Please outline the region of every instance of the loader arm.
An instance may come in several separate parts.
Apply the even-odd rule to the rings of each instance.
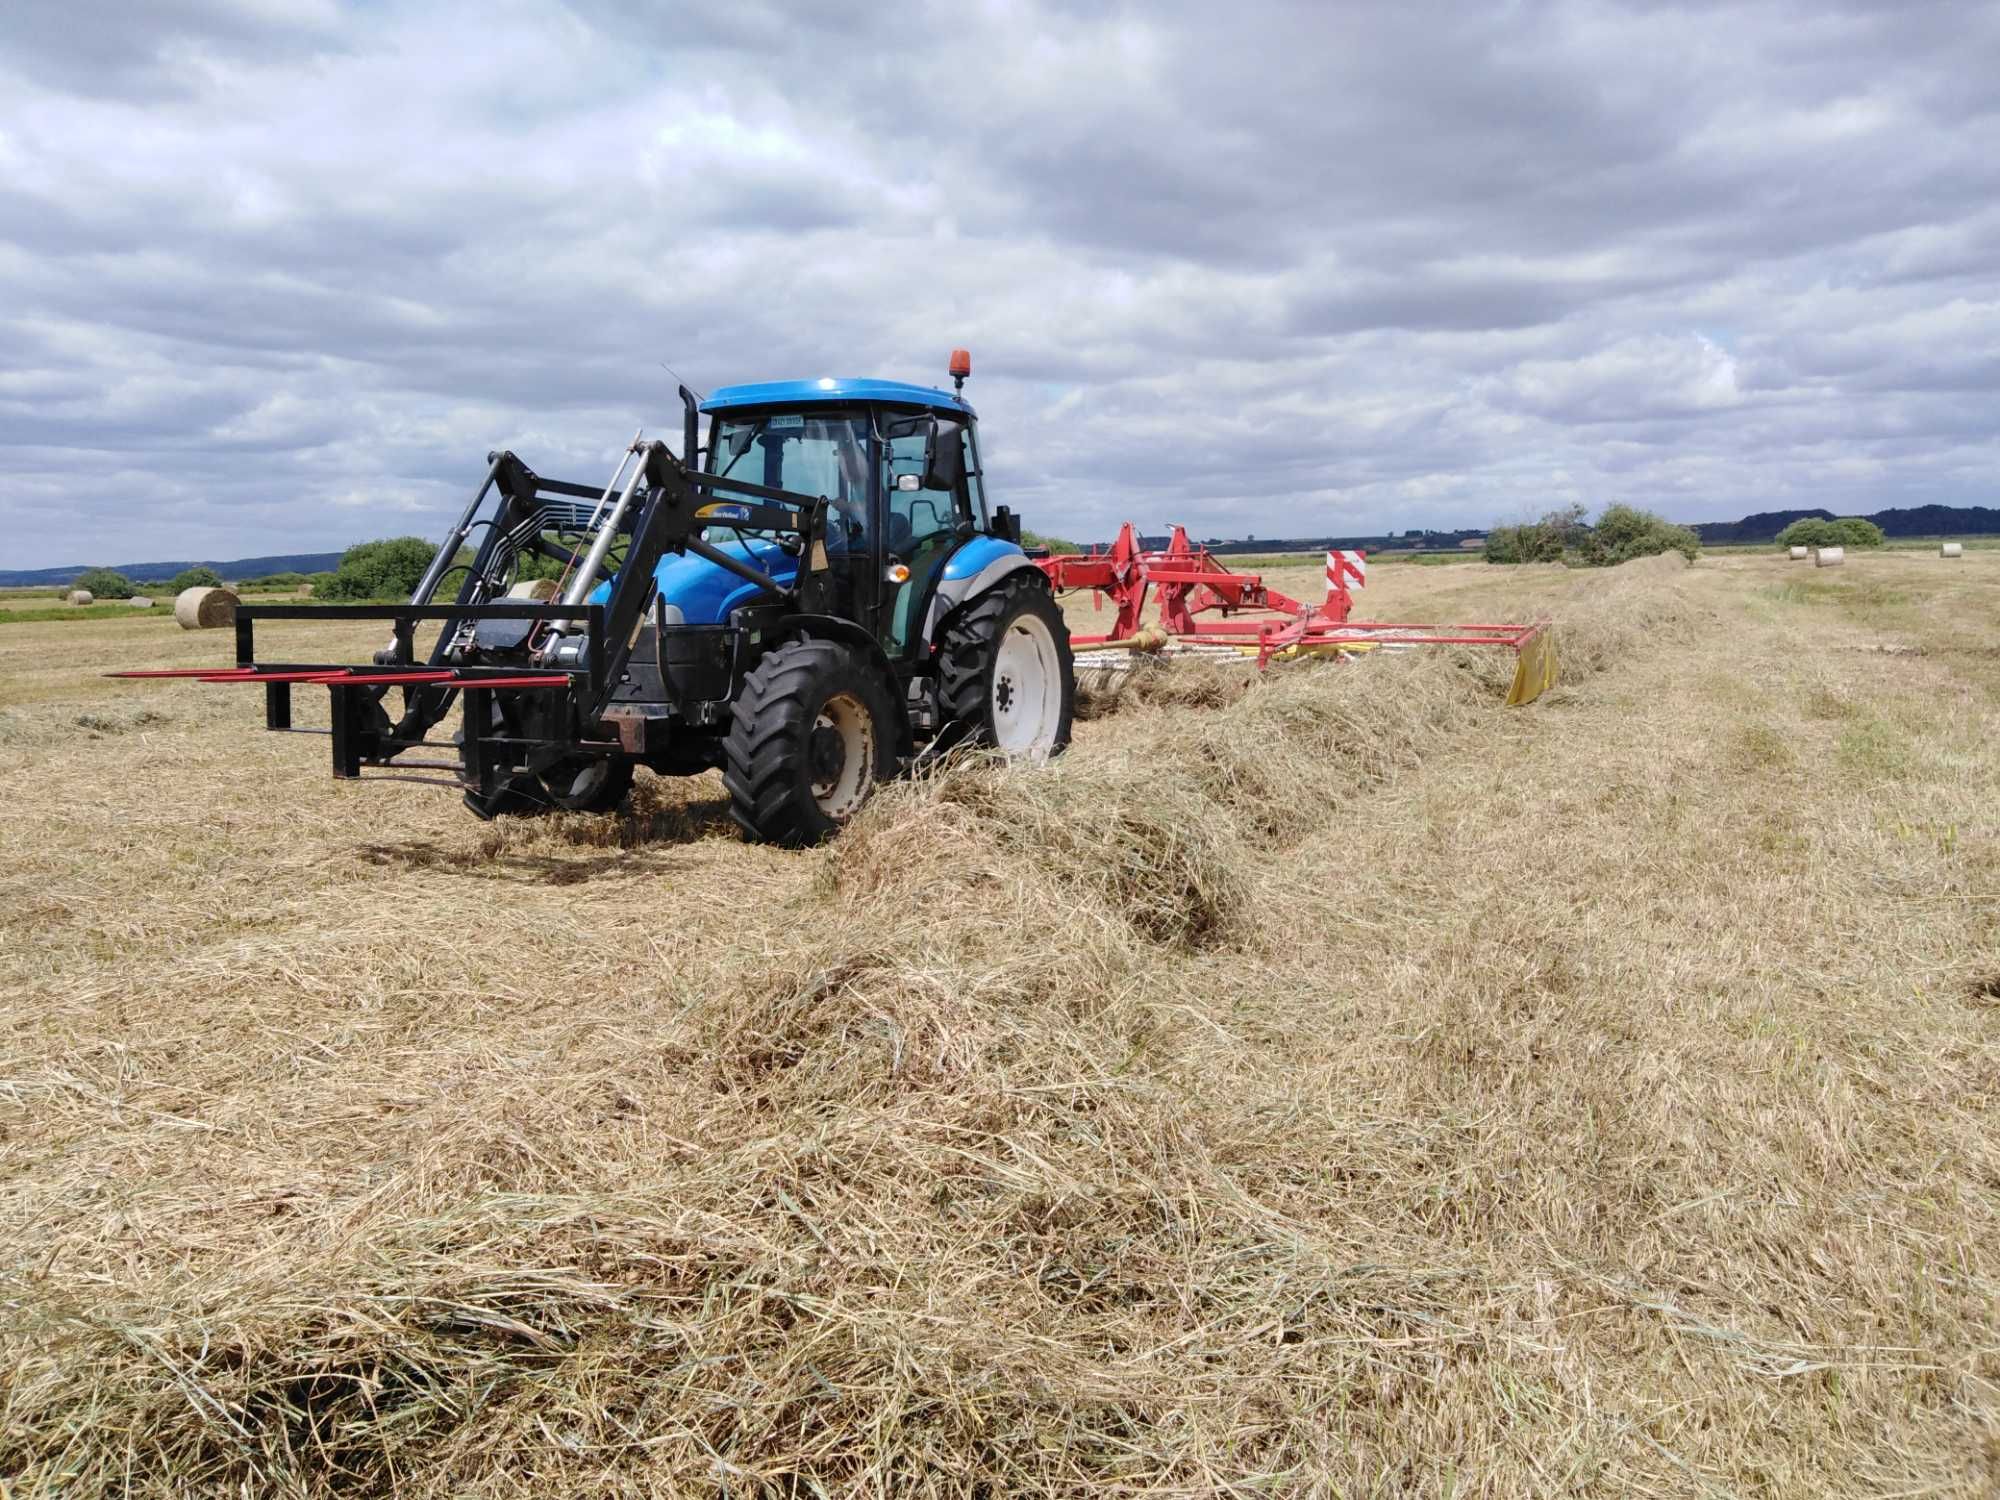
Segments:
[[[585,708],[586,718],[601,714],[625,668],[652,595],[656,568],[667,553],[692,553],[760,588],[770,597],[806,614],[822,610],[826,585],[825,529],[827,500],[690,468],[660,442],[652,443],[644,459],[648,493],[621,568],[604,607],[602,698]],[[700,533],[711,524],[799,536],[803,554],[796,585],[785,585],[710,543]],[[756,503],[718,502],[715,494],[743,496]]]
[[[111,674],[192,677],[215,683],[259,683],[265,687],[267,729],[295,732],[292,723],[290,695],[294,685],[326,686],[332,695],[334,774],[352,778],[419,748],[461,695],[466,695],[465,765],[487,784],[486,767],[603,752],[601,721],[616,695],[656,586],[656,569],[666,553],[692,553],[754,584],[791,614],[814,613],[826,599],[826,499],[690,469],[660,442],[642,448],[628,498],[640,498],[636,520],[605,513],[608,489],[538,476],[509,451],[490,454],[488,473],[407,605],[248,605],[237,611],[235,666]],[[630,537],[608,594],[601,603],[582,602],[598,581],[580,566],[568,600],[542,603],[499,598],[507,551],[547,550],[539,531],[554,519],[566,524],[587,517]],[[370,664],[258,662],[254,629],[259,621],[376,620],[389,625],[391,639]],[[782,583],[708,542],[701,531],[713,524],[797,537],[803,559],[796,583]],[[521,659],[498,666],[465,649],[482,627],[513,626]],[[449,604],[436,598],[459,550],[480,525],[486,532]],[[490,709],[503,702],[518,706],[512,718],[527,727],[496,735],[486,727]],[[418,625],[439,623],[437,641],[421,662],[414,647]],[[394,690],[403,693],[401,713],[392,715],[386,701]],[[498,503],[483,521],[477,513],[496,490]],[[716,493],[744,498],[719,502]],[[446,769],[426,761],[418,769]]]

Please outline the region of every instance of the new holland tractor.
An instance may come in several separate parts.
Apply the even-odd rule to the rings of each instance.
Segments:
[[[237,611],[235,668],[153,674],[265,685],[267,729],[292,730],[292,686],[328,687],[334,776],[435,779],[460,789],[480,818],[545,809],[611,810],[625,798],[638,765],[671,775],[721,769],[733,819],[749,837],[791,846],[817,842],[846,822],[883,778],[960,745],[1040,760],[1065,749],[1075,694],[1069,635],[1044,573],[1022,552],[1019,519],[986,495],[973,409],[961,395],[970,356],[953,351],[954,392],[871,378],[728,386],[700,402],[685,387],[682,453],[635,439],[605,487],[543,478],[510,452],[491,453],[486,476],[405,606],[248,606]],[[365,666],[257,661],[254,627],[265,620],[376,619],[390,624],[391,641]],[[460,708],[449,759],[416,759],[446,718]],[[537,598],[523,571],[560,571],[556,596]],[[435,641],[419,656],[418,627],[436,623]]]

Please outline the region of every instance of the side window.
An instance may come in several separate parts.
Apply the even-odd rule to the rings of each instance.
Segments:
[[[988,530],[988,515],[983,490],[983,478],[978,445],[972,428],[968,427],[965,432],[966,454],[965,469],[971,516],[977,530],[984,532]]]
[[[921,479],[929,427],[928,418],[899,419],[889,425],[884,449],[887,534],[885,538],[886,550],[908,562],[928,546],[955,535],[956,497],[944,491],[902,487]]]

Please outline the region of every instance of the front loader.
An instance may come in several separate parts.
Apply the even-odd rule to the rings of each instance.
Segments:
[[[117,674],[262,684],[268,730],[329,733],[335,777],[435,780],[458,789],[480,818],[547,809],[608,810],[624,799],[637,765],[668,775],[721,770],[735,821],[749,837],[793,846],[818,842],[852,816],[879,782],[916,760],[967,744],[1038,759],[1060,752],[1069,741],[1075,688],[1068,633],[1047,579],[1019,547],[1019,523],[1005,507],[987,509],[973,410],[960,394],[970,357],[953,352],[954,392],[877,380],[787,382],[724,388],[701,404],[684,386],[683,453],[635,438],[605,487],[541,477],[509,451],[489,455],[488,473],[405,605],[244,606],[237,612],[234,668]],[[265,620],[381,620],[390,640],[366,665],[259,661],[255,628]],[[290,693],[301,683],[330,690],[330,729],[295,730]],[[556,598],[527,598],[518,578],[531,558],[560,567]],[[458,723],[448,742],[430,739],[457,707]],[[434,624],[437,637],[419,660],[418,627]]]

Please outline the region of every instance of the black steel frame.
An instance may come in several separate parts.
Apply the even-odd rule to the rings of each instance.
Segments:
[[[515,601],[475,602],[504,533],[500,522],[544,493],[597,501],[598,488],[537,476],[509,452],[490,454],[488,473],[408,605],[251,605],[237,610],[235,665],[265,680],[267,729],[292,731],[291,686],[307,673],[319,673],[332,698],[332,761],[336,777],[358,778],[365,766],[390,766],[398,755],[421,746],[461,692],[465,697],[460,753],[464,777],[489,796],[519,759],[544,766],[567,755],[617,753],[619,741],[590,737],[610,707],[641,625],[658,563],[668,551],[693,553],[755,585],[790,616],[811,614],[825,605],[825,499],[690,469],[657,441],[643,453],[646,493],[611,594],[604,604]],[[576,668],[526,665],[462,666],[446,664],[446,652],[461,625],[486,621],[564,622],[583,639]],[[256,625],[263,621],[382,621],[391,627],[392,645],[370,665],[257,661]],[[713,521],[700,513],[717,492],[746,499],[724,524],[799,535],[804,549],[798,581],[790,588],[706,541],[699,532]],[[456,549],[463,545],[487,496],[497,485],[504,497],[453,604],[429,602]],[[538,726],[542,734],[492,733],[492,693],[517,705],[504,720]],[[415,659],[415,628],[433,620],[442,627],[426,664]],[[404,691],[404,712],[391,726],[382,700],[398,686]],[[448,668],[449,681],[424,681],[422,673]],[[482,689],[481,677],[503,685]]]

